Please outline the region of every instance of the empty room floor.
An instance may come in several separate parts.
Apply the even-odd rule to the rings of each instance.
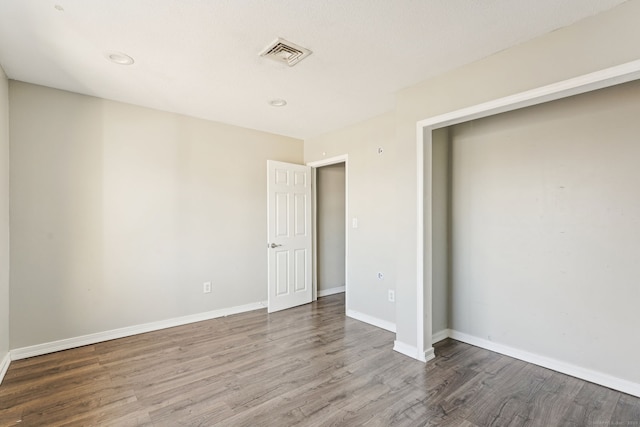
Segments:
[[[437,358],[425,365],[392,350],[394,334],[344,316],[344,293],[323,298],[311,304],[272,314],[260,310],[115,340],[13,362],[0,388],[0,426],[43,426],[74,425],[125,426],[322,426],[326,425],[407,426],[439,425],[460,426],[565,426],[640,425],[640,399],[502,355],[448,339],[436,345]]]

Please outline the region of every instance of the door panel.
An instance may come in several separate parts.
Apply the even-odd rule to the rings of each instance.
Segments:
[[[308,303],[312,301],[311,270],[311,241],[311,168],[306,166],[273,161],[268,161],[268,296],[268,311],[272,312]]]
[[[295,249],[295,282],[294,291],[297,292],[305,291],[307,287],[306,279],[307,275],[306,273],[308,267],[306,262],[307,256],[307,251],[304,249]]]
[[[302,194],[294,194],[295,205],[294,209],[295,219],[295,236],[305,236],[307,233],[308,220],[307,219],[307,199],[306,195]]]
[[[275,193],[276,201],[276,209],[275,216],[277,223],[277,225],[275,237],[282,237],[284,238],[289,236],[288,227],[289,223],[288,218],[289,194],[285,193]]]

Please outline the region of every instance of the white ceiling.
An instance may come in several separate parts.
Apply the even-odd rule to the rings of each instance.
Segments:
[[[400,89],[611,8],[626,0],[202,0],[0,0],[0,63],[10,78],[47,86],[299,138],[307,138],[366,119],[393,109],[395,93]],[[313,54],[292,68],[257,56],[277,36],[313,50]],[[132,66],[111,64],[104,56],[111,51],[125,52],[136,60]],[[276,109],[267,104],[273,98],[287,99],[288,106]]]

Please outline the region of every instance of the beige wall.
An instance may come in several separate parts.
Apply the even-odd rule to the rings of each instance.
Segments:
[[[9,298],[10,294],[9,283],[9,271],[10,267],[9,248],[9,105],[8,80],[1,67],[0,70],[0,363],[7,354],[9,349]]]
[[[318,168],[316,177],[317,223],[317,287],[319,291],[345,286],[345,164],[341,163]]]
[[[266,300],[266,159],[302,163],[303,143],[299,140],[12,81],[10,85],[11,127],[11,231],[11,349],[138,324]],[[203,295],[202,286],[204,281],[213,281],[213,293]]]
[[[392,215],[395,219],[393,239],[376,240],[375,245],[392,246],[390,253],[395,257],[397,314],[396,318],[397,340],[409,346],[415,346],[417,342],[416,273],[417,263],[416,256],[417,204],[416,125],[417,121],[464,107],[555,82],[640,58],[640,27],[637,23],[637,18],[640,14],[640,1],[632,0],[612,10],[468,65],[399,92],[396,99],[396,136],[394,150],[396,154],[395,185],[392,194],[379,193],[380,198],[395,197],[396,207]],[[432,314],[425,310],[427,316]]]
[[[387,289],[395,290],[396,282],[395,261],[394,257],[395,237],[393,222],[395,207],[394,191],[397,181],[394,175],[396,150],[395,145],[395,123],[393,114],[389,113],[350,127],[305,141],[305,162],[315,161],[348,153],[348,185],[349,203],[348,210],[351,218],[357,217],[360,226],[356,229],[350,228],[349,235],[348,293],[349,309],[389,323],[395,322],[395,305],[387,301]],[[378,271],[383,273],[383,281],[377,278]],[[383,148],[383,153],[378,155],[378,148]]]
[[[635,338],[640,320],[638,279],[640,275],[640,170],[638,166],[640,125],[640,81],[452,127],[452,281],[452,328],[460,332],[640,383],[640,343]]]

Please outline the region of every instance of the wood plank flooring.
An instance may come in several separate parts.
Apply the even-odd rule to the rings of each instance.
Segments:
[[[392,351],[393,334],[344,316],[344,293],[323,298],[312,304],[272,314],[261,310],[130,337],[33,358],[12,362],[0,389],[0,426],[325,426],[416,426],[433,425],[471,427],[476,426],[640,426],[640,399],[456,341],[446,340],[436,346],[437,358],[426,365]]]

